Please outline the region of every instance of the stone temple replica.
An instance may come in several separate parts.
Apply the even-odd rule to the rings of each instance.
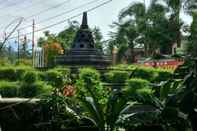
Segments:
[[[88,25],[87,16],[87,12],[84,12],[83,14],[83,18],[82,23],[79,30],[78,31],[73,42],[73,44],[70,50],[63,55],[56,57],[56,64],[72,66],[92,66],[98,68],[102,68],[107,66],[111,64],[111,59],[110,57],[103,54],[100,50],[96,49],[92,33],[89,28]]]

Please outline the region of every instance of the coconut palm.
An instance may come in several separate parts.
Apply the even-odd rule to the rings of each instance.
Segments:
[[[184,13],[182,12],[189,14],[191,14],[192,10],[196,8],[197,1],[195,0],[163,0],[167,5],[169,9],[170,14],[170,18],[169,19],[171,24],[170,28],[172,28],[174,33],[175,33],[173,42],[177,44],[179,47],[181,43],[181,35],[182,37],[181,31],[183,24],[183,23],[181,19],[181,13]]]
[[[145,3],[139,2],[132,4],[128,7],[122,10],[120,14],[119,19],[120,23],[124,23],[120,25],[129,25],[133,32],[134,28],[137,35],[132,36],[130,35],[127,37],[135,37],[133,38],[132,39],[133,43],[140,44],[141,44],[144,46],[146,55],[151,54],[147,52],[149,51],[150,52],[154,51],[159,48],[161,43],[161,39],[166,39],[163,35],[163,30],[167,28],[160,24],[168,23],[167,22],[165,15],[167,9],[156,0],[152,0],[149,6],[145,5]],[[121,27],[124,28],[125,28],[125,26]],[[162,26],[163,28],[163,29],[161,28]],[[160,41],[157,40],[159,39]]]

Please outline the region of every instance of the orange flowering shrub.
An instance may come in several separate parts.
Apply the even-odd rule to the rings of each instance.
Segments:
[[[62,47],[59,43],[55,42],[50,44],[49,43],[45,43],[43,47],[45,52],[45,64],[49,65],[47,64],[53,64],[55,56],[60,55],[58,54],[63,54],[63,48]]]

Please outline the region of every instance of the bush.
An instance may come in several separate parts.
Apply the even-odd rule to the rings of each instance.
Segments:
[[[100,79],[100,75],[98,71],[94,69],[90,68],[84,68],[80,69],[80,71],[79,78],[84,80],[85,82],[89,82],[90,80],[95,81],[99,81]]]
[[[17,95],[17,91],[19,87],[19,86],[18,82],[12,82],[4,81],[0,81],[0,95],[3,97],[16,97]]]
[[[145,67],[134,65],[119,65],[115,66],[109,68],[112,69],[113,69],[117,71],[123,71],[131,73],[133,78],[139,78],[147,80],[154,83],[157,82],[165,81],[172,77],[173,71],[169,70],[161,69],[159,68]]]
[[[26,66],[15,66],[17,67],[13,66],[7,66],[9,67],[4,67],[0,68],[0,80],[14,81],[21,80],[23,79],[24,75],[27,71],[30,72],[28,71],[33,71],[34,69],[30,67]]]
[[[133,78],[133,79],[128,80],[128,88],[126,90],[131,93],[135,93],[136,91],[140,93],[148,93],[148,94],[152,92],[152,90],[149,86],[149,81],[142,79],[137,78]]]
[[[105,78],[107,82],[112,83],[125,83],[126,81],[127,79],[128,81],[129,76],[128,72],[124,71],[111,71],[108,73],[106,73],[105,77],[107,78]]]
[[[50,70],[46,72],[45,71],[44,77],[44,81],[45,81],[49,84],[55,87],[63,87],[64,83],[64,77],[62,73],[55,70]]]
[[[36,83],[31,83],[31,84],[23,82],[20,88],[19,89],[19,96],[22,97],[39,97],[39,98],[43,96],[43,95],[47,95],[51,93],[52,91],[52,87],[43,82],[39,81],[34,82]]]
[[[136,68],[133,73],[133,77],[135,78],[139,78],[147,80],[154,83],[157,82],[165,81],[171,78],[173,73],[173,72],[169,70],[159,69],[152,68],[148,67],[138,67],[140,68]]]
[[[142,79],[137,78],[133,78],[129,80],[128,81],[128,86],[131,88],[139,88],[137,89],[141,88],[145,88],[149,86],[149,81]]]
[[[154,78],[153,82],[157,82],[166,81],[172,78],[173,74],[173,72],[169,70],[159,69],[156,70],[156,71],[158,75],[156,75],[158,76]]]
[[[17,79],[17,77],[14,67],[3,67],[5,68],[0,68],[0,79],[3,80],[16,81]]]
[[[37,73],[32,71],[28,72],[26,72],[23,79],[24,82],[29,84],[34,83],[37,79]]]
[[[80,68],[79,78],[76,83],[77,91],[77,95],[80,97],[84,97],[84,96],[88,97],[92,97],[92,94],[97,99],[100,104],[106,104],[108,96],[109,90],[101,85],[100,76],[99,72],[97,70],[90,68],[82,68],[81,70]]]
[[[27,66],[18,66],[15,68],[17,79],[18,80],[23,80],[25,73],[30,71],[34,71],[35,70],[31,67]]]
[[[133,73],[133,77],[135,78],[139,78],[147,80],[151,82],[153,82],[158,75],[154,68],[140,67],[138,68],[136,68]]]

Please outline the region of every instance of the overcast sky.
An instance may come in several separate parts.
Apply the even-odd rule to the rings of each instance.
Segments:
[[[1,16],[0,25],[0,38],[4,37],[3,36],[3,32],[5,28],[10,22],[14,21],[12,25],[8,30],[13,28],[14,25],[16,25],[17,21],[16,19],[20,17],[24,17],[25,19],[21,25],[20,28],[32,24],[32,19],[35,19],[36,26],[36,30],[40,30],[39,29],[58,22],[64,20],[68,18],[76,15],[80,13],[98,5],[109,0],[0,0],[0,18]],[[137,0],[111,0],[113,1],[109,3],[92,11],[88,13],[89,23],[90,27],[92,27],[96,26],[100,28],[106,40],[108,32],[112,29],[108,26],[112,24],[112,22],[117,20],[117,17],[121,9],[122,9],[128,6],[128,5]],[[63,23],[48,29],[46,30],[50,30],[53,33],[57,33],[62,30],[67,26],[67,22]],[[22,30],[20,30],[21,34],[29,32],[31,32],[31,27],[29,27]],[[80,22],[81,24],[81,16],[80,16],[73,19],[71,20],[76,20]],[[188,17],[184,16],[183,19],[189,23],[191,21]],[[42,32],[38,32],[35,34],[37,38],[42,35]],[[53,19],[46,20],[48,19],[59,14],[65,14],[58,17],[54,17]],[[63,12],[71,11],[69,10],[73,10],[72,12],[66,14]],[[28,38],[31,39],[31,35],[29,35]],[[146,0],[147,3],[150,0]],[[87,4],[87,3],[91,3],[92,4]],[[72,9],[77,8],[76,10]],[[16,36],[16,33],[13,35]],[[83,7],[79,6],[83,5]],[[76,7],[81,7],[79,8]]]
[[[32,23],[32,19],[35,19],[36,25],[36,29],[39,29],[49,25],[66,19],[76,15],[80,13],[98,5],[108,0],[1,0],[0,3],[0,14],[1,18],[0,23],[0,27],[1,37],[2,37],[4,29],[8,23],[12,22],[13,20],[16,21],[15,19],[19,17],[23,17],[26,18],[21,26],[22,27],[33,24]],[[88,13],[88,22],[90,26],[91,27],[92,27],[96,26],[100,28],[104,36],[107,37],[107,35],[110,29],[109,25],[114,21],[116,21],[120,10],[125,7],[129,5],[133,0],[111,0],[113,1],[109,3],[92,11]],[[67,22],[63,23],[48,29],[49,30],[54,33],[57,33],[62,30],[67,26]],[[77,7],[81,6],[82,5],[87,5],[82,7],[81,7],[71,12],[40,23],[40,21],[46,20],[48,18],[71,10]],[[21,34],[26,33],[31,31],[31,27],[21,30]],[[81,16],[80,16],[73,19],[71,20],[76,20],[80,22],[81,24]],[[41,35],[41,31],[35,34],[37,37]],[[18,22],[14,22],[11,27],[11,28],[8,29],[12,29],[14,25]],[[90,4],[85,4],[91,2],[95,2]],[[46,10],[50,8],[52,9],[48,10]]]

